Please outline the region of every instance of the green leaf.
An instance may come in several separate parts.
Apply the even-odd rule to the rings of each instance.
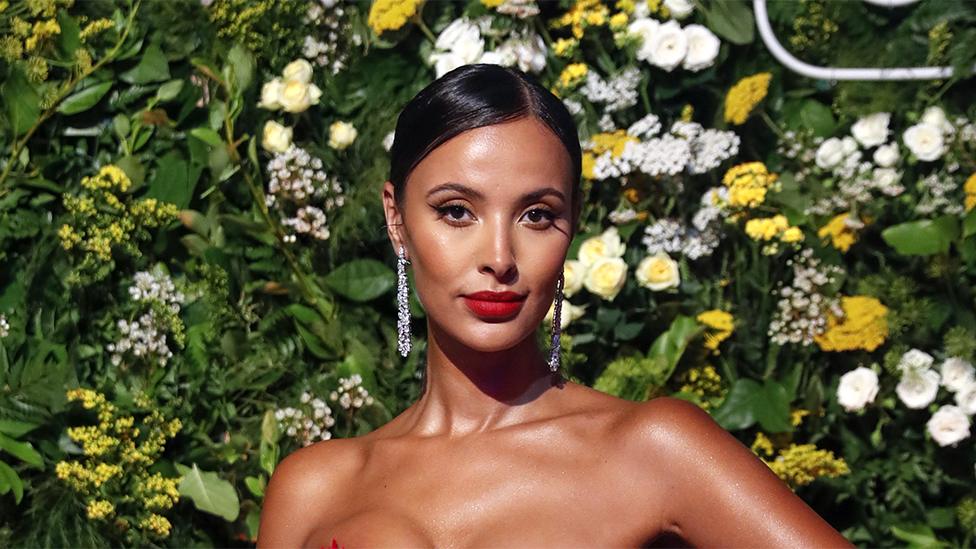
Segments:
[[[265,490],[265,480],[263,475],[260,477],[249,476],[245,477],[245,484],[254,496],[260,498],[264,496]]]
[[[963,223],[963,238],[967,238],[972,235],[976,233],[976,207],[965,216]]]
[[[945,543],[938,541],[932,528],[924,524],[903,524],[901,525],[892,525],[891,528],[892,535],[896,538],[909,544],[911,548],[920,547],[928,548],[945,547]]]
[[[20,421],[8,420],[0,419],[0,433],[8,435],[12,437],[18,437],[31,431],[38,427],[39,425]]]
[[[64,10],[59,10],[56,17],[60,31],[57,36],[56,41],[60,56],[64,61],[74,62],[75,58],[75,53],[81,43],[80,38],[80,28],[79,23]]]
[[[254,65],[255,65],[253,57],[250,52],[239,44],[235,44],[228,53],[228,61],[232,71],[234,87],[236,91],[241,92],[249,86],[253,78]]]
[[[157,99],[164,102],[172,100],[179,94],[183,87],[184,83],[183,79],[174,79],[163,84],[157,91]]]
[[[353,301],[364,302],[374,299],[386,293],[394,286],[395,278],[393,271],[382,262],[372,259],[357,259],[341,265],[325,277],[324,281],[328,286],[341,295]]]
[[[202,167],[191,167],[179,152],[171,151],[158,160],[158,166],[153,178],[148,185],[149,189],[145,196],[159,199],[161,201],[174,204],[181,209],[185,208],[190,204],[196,184],[202,171]]]
[[[62,101],[58,107],[58,112],[67,115],[71,115],[83,112],[96,105],[104,96],[112,86],[112,81],[97,84],[86,88],[73,94]]]
[[[14,470],[8,465],[0,460],[0,495],[12,489],[15,499],[15,503],[19,504],[23,496],[23,482]]]
[[[18,441],[0,433],[0,449],[4,450],[8,453],[30,465],[41,467],[43,466],[43,460],[41,455],[28,443]]]
[[[753,14],[744,1],[740,0],[722,0],[715,2],[710,2],[702,6],[707,26],[718,35],[734,44],[743,45],[751,43],[755,39],[754,19]]]
[[[919,255],[923,256],[948,252],[950,244],[959,234],[958,220],[950,216],[944,216],[933,220],[924,220],[902,223],[885,229],[882,233],[882,238],[900,254],[905,255]]]
[[[36,122],[40,115],[40,98],[36,91],[30,84],[18,64],[14,64],[11,69],[6,79],[0,87],[0,96],[5,104],[13,135],[18,136],[23,135]]]
[[[815,100],[809,99],[803,102],[798,114],[800,127],[812,129],[814,134],[819,137],[826,137],[832,135],[836,126],[836,122],[833,113],[829,107]]]
[[[235,521],[240,511],[239,500],[233,486],[228,482],[218,477],[217,473],[201,471],[194,462],[192,468],[176,463],[176,467],[182,476],[178,488],[180,494],[192,500],[196,508],[202,511],[219,516],[228,521]]]
[[[209,128],[202,127],[191,129],[189,134],[205,142],[210,145],[217,146],[222,145],[223,141],[217,132]]]
[[[746,429],[758,422],[763,429],[771,433],[787,432],[793,430],[788,420],[789,412],[789,402],[786,389],[776,381],[768,380],[763,384],[747,378],[740,378],[734,383],[722,405],[713,414],[713,418],[724,428],[728,430]]]
[[[146,84],[168,80],[171,78],[167,60],[162,50],[158,44],[151,44],[146,49],[137,65],[128,71],[121,74],[119,78],[125,82],[132,84]]]
[[[672,322],[668,330],[660,335],[653,343],[648,353],[649,358],[661,357],[665,359],[668,369],[665,379],[669,378],[688,345],[698,334],[703,329],[693,318],[679,314]]]

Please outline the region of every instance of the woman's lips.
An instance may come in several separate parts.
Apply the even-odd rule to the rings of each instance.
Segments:
[[[500,319],[510,317],[516,314],[525,303],[525,296],[514,292],[478,292],[463,296],[465,303],[471,311],[480,317],[494,319]]]

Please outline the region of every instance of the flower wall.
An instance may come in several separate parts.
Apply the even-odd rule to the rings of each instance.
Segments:
[[[792,74],[771,57],[756,34],[750,4],[738,1],[640,0],[470,0],[466,2],[287,0],[134,1],[0,0],[0,447],[0,546],[252,545],[268,478],[282,457],[306,444],[367,433],[405,409],[420,393],[425,350],[424,310],[412,301],[414,341],[407,359],[397,353],[394,269],[379,202],[397,112],[419,89],[459,65],[480,62],[513,66],[532,74],[562,99],[577,121],[584,153],[582,223],[565,266],[565,301],[561,308],[564,370],[576,381],[637,402],[666,394],[696,402],[736,436],[849,540],[864,546],[969,545],[976,530],[976,475],[972,428],[976,405],[976,110],[971,70],[976,62],[976,5],[958,0],[925,0],[894,9],[854,1],[808,0],[769,3],[772,25],[788,50],[809,63],[832,66],[953,66],[956,75],[937,82],[827,82]]]

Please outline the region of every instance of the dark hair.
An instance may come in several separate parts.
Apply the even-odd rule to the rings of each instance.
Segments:
[[[394,186],[396,202],[402,203],[403,190],[410,172],[436,147],[464,131],[514,120],[528,116],[537,118],[553,131],[563,144],[570,157],[573,180],[573,206],[578,209],[580,200],[581,150],[575,122],[562,101],[531,77],[516,69],[490,64],[472,64],[459,67],[443,75],[421,90],[403,109],[398,118],[391,153],[390,180]]]

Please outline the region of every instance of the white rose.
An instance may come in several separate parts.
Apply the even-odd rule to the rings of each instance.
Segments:
[[[610,302],[618,295],[626,280],[627,266],[623,259],[616,257],[601,257],[589,268],[584,279],[584,285],[588,291],[597,295]]]
[[[838,165],[845,157],[841,140],[835,137],[833,137],[824,141],[818,148],[815,155],[815,162],[818,167],[825,170],[829,170]]]
[[[434,64],[435,72],[435,78],[439,78],[445,74],[456,68],[466,64],[460,56],[451,52],[447,52],[445,53],[435,53],[430,55],[430,61]]]
[[[976,381],[962,388],[954,394],[954,399],[956,403],[966,414],[971,415],[976,414]]]
[[[951,123],[949,122],[945,113],[939,106],[930,106],[924,111],[920,121],[921,123],[930,124],[944,133],[950,133],[953,129]]]
[[[711,31],[702,25],[692,24],[684,28],[688,46],[687,53],[682,66],[687,70],[696,72],[709,67],[713,65],[719,53],[720,41]]]
[[[479,30],[478,25],[464,18],[460,18],[455,20],[440,33],[435,43],[435,49],[453,53],[460,61],[457,66],[476,62],[480,59],[484,51],[484,41]]]
[[[873,160],[879,167],[886,168],[891,168],[899,161],[900,157],[898,147],[896,143],[890,143],[878,147],[873,154]]]
[[[934,364],[934,358],[929,354],[918,349],[913,348],[904,354],[900,359],[898,365],[899,371],[904,374],[910,371],[915,371],[917,372],[929,369]]]
[[[675,19],[683,19],[692,13],[694,9],[694,3],[690,0],[664,0],[664,5]]]
[[[490,51],[484,53],[478,63],[492,64],[510,67],[515,65],[518,61],[518,59],[514,49],[506,42],[499,47],[498,49]]]
[[[382,145],[388,153],[391,149],[395,139],[395,130],[391,130],[390,132],[385,135],[382,141]]]
[[[640,285],[654,291],[658,291],[677,287],[680,283],[680,276],[677,262],[673,260],[664,252],[660,252],[654,255],[645,257],[639,264],[635,273],[635,276]]]
[[[279,97],[279,101],[284,111],[295,113],[302,112],[308,109],[312,105],[318,103],[321,95],[321,90],[314,84],[307,83],[296,80],[285,80]]]
[[[944,405],[937,410],[926,424],[927,430],[937,444],[943,447],[956,444],[970,436],[970,421],[968,416],[958,407],[951,405]]]
[[[868,368],[861,366],[844,374],[840,379],[837,391],[838,403],[848,412],[860,411],[868,404],[873,402],[878,392],[879,382],[876,372]]]
[[[636,57],[638,60],[650,62],[652,54],[651,43],[652,39],[656,34],[661,25],[657,20],[644,17],[637,18],[628,25],[627,33],[639,37],[640,45],[636,52]],[[641,2],[639,5],[645,3]]]
[[[585,308],[571,304],[569,301],[564,299],[562,302],[560,314],[560,328],[565,329],[574,321],[582,317],[585,312]],[[554,313],[554,302],[550,307],[544,319],[547,324],[551,324]]]
[[[941,384],[951,392],[957,392],[970,385],[974,382],[974,375],[976,372],[972,364],[959,357],[950,357],[944,361],[940,369],[941,375]]]
[[[853,125],[851,129],[853,137],[866,148],[872,147],[883,144],[887,139],[891,114],[884,112],[869,115],[861,118]]]
[[[288,64],[282,71],[282,76],[284,80],[296,80],[306,84],[310,82],[313,72],[313,67],[306,59],[297,59]]]
[[[651,52],[650,63],[662,69],[669,72],[679,65],[686,55],[688,48],[688,41],[679,24],[673,19],[660,26],[651,38],[649,47]]]
[[[352,124],[341,121],[336,121],[330,125],[330,135],[328,145],[334,149],[341,150],[346,148],[353,143],[359,133]]]
[[[841,141],[842,146],[842,150],[845,156],[850,156],[857,151],[858,148],[857,141],[853,138],[849,136],[845,136]]]
[[[563,274],[564,280],[563,294],[567,297],[570,297],[577,293],[583,286],[583,280],[585,276],[586,268],[580,261],[574,260],[567,260],[564,264]]]
[[[605,258],[619,258],[625,253],[626,247],[621,240],[619,233],[616,227],[610,227],[600,235],[589,238],[582,243],[578,253],[578,257],[583,266],[588,268],[595,264],[598,259]]]
[[[924,122],[910,127],[903,133],[903,140],[905,144],[909,149],[919,160],[926,161],[930,161],[937,160],[944,152],[944,139],[943,134],[939,127]]]
[[[264,126],[262,134],[262,140],[261,144],[263,148],[271,152],[278,153],[283,153],[291,146],[293,132],[292,128],[286,127],[274,121],[268,120]]]
[[[544,41],[540,35],[534,33],[530,36],[524,37],[514,42],[513,47],[516,56],[519,69],[525,72],[539,73],[546,67],[546,54],[547,50]]]
[[[910,370],[903,375],[896,389],[896,394],[909,409],[921,409],[932,403],[936,396],[938,390],[940,378],[938,372],[931,370]]]
[[[261,99],[258,104],[258,107],[270,110],[276,110],[281,108],[280,98],[284,85],[280,78],[275,78],[267,82],[262,86]]]

